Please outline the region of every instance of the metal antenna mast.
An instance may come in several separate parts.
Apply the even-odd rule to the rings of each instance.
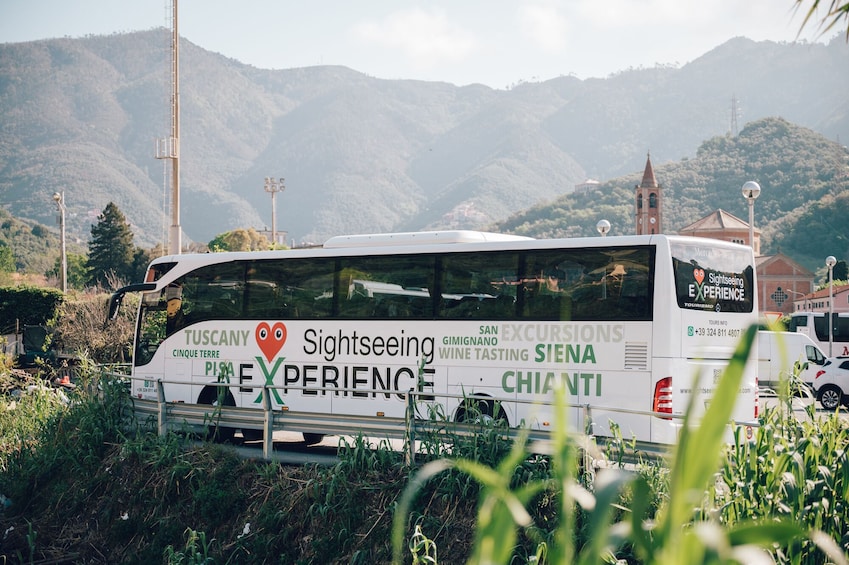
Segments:
[[[170,254],[181,254],[180,200],[179,149],[180,126],[179,121],[179,44],[178,21],[178,0],[172,0],[171,82],[172,87],[170,104],[171,116],[171,132],[170,137],[157,140],[156,159],[167,159],[171,161],[172,181],[171,216],[172,220],[170,229],[168,250]]]
[[[735,137],[738,135],[738,113],[739,115],[738,101],[736,95],[732,95],[731,108],[731,135]]]

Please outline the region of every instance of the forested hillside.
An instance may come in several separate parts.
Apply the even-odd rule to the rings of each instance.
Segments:
[[[186,241],[207,242],[225,230],[270,226],[270,198],[263,189],[265,176],[285,177],[286,191],[278,196],[278,229],[289,232],[289,240],[317,242],[341,233],[456,227],[479,229],[537,204],[565,195],[589,177],[602,181],[642,171],[647,150],[658,167],[695,157],[700,143],[732,131],[732,99],[737,101],[739,128],[758,119],[777,116],[822,134],[826,140],[849,139],[849,47],[840,35],[827,44],[781,44],[736,38],[680,68],[629,69],[602,79],[581,80],[566,76],[540,83],[524,83],[508,90],[430,82],[377,79],[340,66],[264,71],[183,42],[181,46],[181,221]],[[86,240],[93,222],[109,201],[114,201],[132,223],[139,244],[151,247],[162,240],[169,224],[166,162],[154,158],[154,141],[169,133],[169,32],[160,29],[126,34],[0,45],[0,205],[16,216],[54,226],[53,192],[65,191],[70,237]],[[764,206],[760,225],[777,218]],[[680,223],[693,216],[681,202]]]
[[[755,180],[761,185],[762,191],[754,206],[755,226],[762,231],[762,253],[769,254],[781,251],[811,270],[821,267],[824,257],[831,254],[844,259],[849,251],[849,232],[844,205],[849,204],[849,153],[846,148],[808,129],[793,125],[782,119],[770,118],[751,123],[736,136],[721,136],[705,141],[698,149],[696,157],[654,167],[656,177],[663,190],[663,232],[672,233],[720,208],[748,222],[748,208],[740,189],[747,180]],[[611,235],[634,234],[634,188],[642,179],[642,169],[637,173],[611,180],[588,194],[570,194],[518,214],[496,225],[494,229],[539,237],[596,236],[595,224],[602,218],[611,221]]]

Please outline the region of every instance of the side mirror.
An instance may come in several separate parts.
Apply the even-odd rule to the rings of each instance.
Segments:
[[[125,295],[130,292],[144,292],[151,291],[156,289],[156,283],[138,283],[123,287],[115,291],[111,296],[109,301],[106,325],[116,319],[122,302]]]

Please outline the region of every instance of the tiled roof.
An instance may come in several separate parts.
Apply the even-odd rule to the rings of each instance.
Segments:
[[[686,232],[711,231],[734,229],[748,230],[749,224],[733,215],[721,209],[717,209],[716,211],[679,230],[679,233]],[[755,233],[760,233],[759,229],[755,228]]]

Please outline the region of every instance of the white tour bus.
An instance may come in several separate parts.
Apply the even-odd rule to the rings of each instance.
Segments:
[[[787,331],[806,334],[812,341],[818,345],[827,356],[849,356],[849,313],[844,312],[832,314],[833,323],[830,348],[828,320],[828,313],[822,312],[795,312],[790,315]]]
[[[142,291],[134,345],[131,393],[139,399],[157,399],[157,380],[162,379],[167,402],[216,403],[216,388],[209,383],[227,382],[225,405],[261,408],[261,387],[268,384],[274,408],[323,414],[404,417],[406,391],[423,392],[422,402],[442,405],[442,412],[457,421],[468,417],[470,404],[513,425],[547,429],[553,425],[553,389],[562,386],[569,404],[591,407],[595,435],[611,435],[614,421],[624,438],[656,443],[674,443],[681,421],[663,415],[682,415],[693,393],[701,411],[746,328],[758,322],[753,254],[749,247],[710,239],[659,235],[546,240],[468,231],[335,236],[319,248],[257,252],[190,254],[161,257],[150,264],[145,283],[128,286],[114,293],[109,315],[115,315],[125,292]],[[749,423],[757,418],[756,363],[749,363],[732,419]],[[569,424],[581,432],[583,408],[569,407]],[[305,434],[308,443],[322,437]]]

